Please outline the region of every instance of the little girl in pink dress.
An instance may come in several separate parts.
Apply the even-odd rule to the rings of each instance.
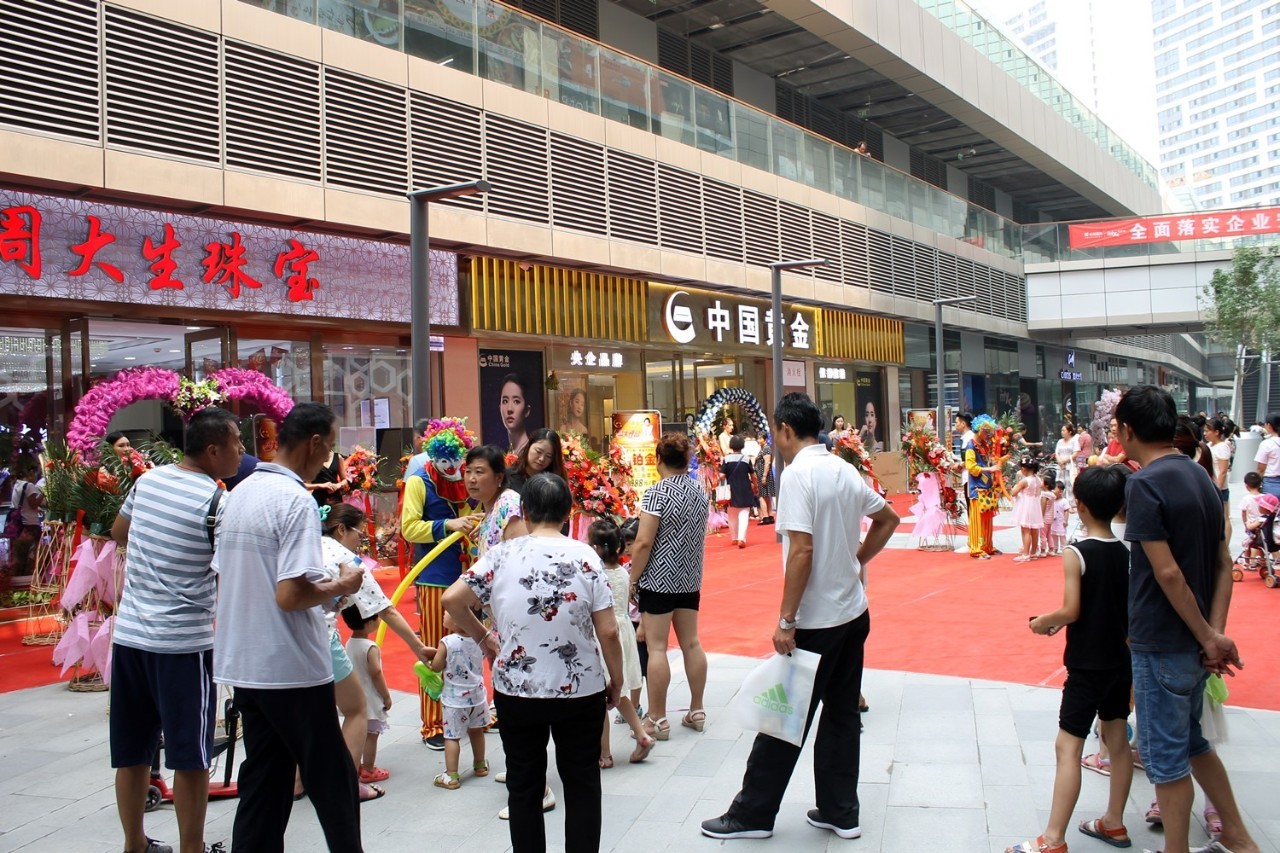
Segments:
[[[1038,476],[1039,464],[1030,458],[1020,461],[1020,478],[1011,493],[1014,499],[1013,520],[1021,528],[1022,540],[1022,548],[1018,556],[1014,558],[1014,562],[1025,562],[1038,558],[1040,532],[1043,526],[1043,512],[1040,499],[1043,486]]]

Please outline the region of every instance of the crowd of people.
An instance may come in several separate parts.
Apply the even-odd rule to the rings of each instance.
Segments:
[[[341,472],[335,416],[326,406],[303,402],[280,422],[277,455],[237,481],[245,456],[237,419],[212,407],[190,418],[181,462],[145,473],[130,492],[111,534],[127,547],[124,588],[113,639],[110,745],[126,851],[171,852],[143,830],[150,770],[162,732],[183,853],[202,853],[218,684],[232,688],[246,747],[231,842],[234,849],[280,851],[294,801],[309,796],[330,850],[361,851],[360,803],[383,797],[391,772],[376,763],[392,700],[374,633],[382,622],[442,684],[438,697],[420,693],[423,743],[445,754],[435,786],[449,791],[490,772],[484,734],[496,728],[501,739],[511,841],[515,851],[545,850],[544,813],[557,805],[547,780],[549,742],[554,742],[566,817],[566,850],[598,850],[601,834],[601,773],[614,767],[609,720],[629,727],[635,743],[627,762],[643,762],[671,736],[669,639],[674,632],[689,686],[679,728],[704,732],[707,661],[698,628],[709,501],[689,467],[694,454],[687,435],[668,432],[656,445],[660,481],[645,492],[635,519],[592,523],[583,542],[567,536],[572,501],[557,433],[533,430],[512,465],[500,448],[479,444],[459,420],[423,424],[423,454],[410,461],[400,528],[419,558],[433,548],[440,553],[416,579],[419,625],[408,624],[363,561],[365,513],[348,503],[327,501],[326,481]],[[1225,627],[1232,592],[1227,481],[1236,429],[1228,420],[1179,417],[1167,392],[1143,385],[1127,392],[1117,406],[1106,448],[1059,447],[1059,477],[1044,481],[1034,459],[1023,460],[1011,493],[1023,545],[1018,562],[1061,553],[1064,571],[1063,605],[1029,622],[1037,635],[1068,631],[1053,804],[1043,832],[1011,853],[1062,853],[1084,766],[1111,775],[1111,799],[1104,813],[1077,828],[1116,847],[1129,845],[1123,812],[1135,765],[1144,767],[1157,792],[1145,819],[1164,822],[1167,853],[1187,851],[1194,778],[1203,787],[1222,849],[1254,851],[1223,767],[1202,729],[1207,679],[1243,666]],[[804,733],[816,722],[815,801],[807,822],[843,838],[858,838],[861,680],[870,620],[866,570],[899,524],[891,504],[827,447],[822,412],[805,394],[787,394],[774,408],[772,444],[753,448],[728,425],[722,468],[739,525],[753,509],[783,537],[783,577],[772,647],[783,656],[798,648],[821,655]],[[770,837],[801,747],[761,733],[751,747],[740,790],[721,816],[702,821],[702,834],[719,839]],[[990,421],[961,413],[972,554],[989,558],[999,460],[981,438]],[[1239,520],[1251,534],[1280,486],[1280,419],[1269,418]],[[771,475],[774,452],[785,465],[773,501],[750,476]],[[1104,753],[1082,754],[1096,717]],[[1074,514],[1083,533],[1067,543],[1066,518]],[[1132,750],[1125,726],[1134,712],[1137,744]],[[464,740],[471,749],[469,773],[462,770]],[[343,646],[338,619],[352,632]]]

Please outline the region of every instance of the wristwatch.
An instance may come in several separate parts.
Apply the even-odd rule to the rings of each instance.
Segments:
[[[779,628],[785,631],[794,630],[797,624],[795,620],[788,620],[784,617],[780,617],[778,621]]]

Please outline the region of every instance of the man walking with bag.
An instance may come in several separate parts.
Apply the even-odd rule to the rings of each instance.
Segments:
[[[774,442],[786,465],[779,483],[777,530],[786,537],[784,552],[785,579],[774,649],[782,655],[799,648],[821,655],[808,714],[806,737],[819,701],[824,704],[814,751],[817,806],[806,814],[808,823],[846,838],[860,837],[858,783],[860,748],[858,699],[861,688],[864,647],[870,625],[865,585],[865,565],[885,546],[900,521],[895,511],[847,464],[818,441],[823,417],[808,395],[793,392],[781,398],[774,412]],[[701,823],[702,835],[722,839],[770,837],[781,802],[800,752],[800,747],[761,733],[754,742],[741,789],[724,815]],[[873,523],[859,546],[860,521],[866,515]]]

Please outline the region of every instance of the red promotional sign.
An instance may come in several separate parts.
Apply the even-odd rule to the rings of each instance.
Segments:
[[[1280,233],[1280,207],[1269,207],[1199,213],[1188,213],[1077,224],[1069,225],[1069,245],[1072,249],[1152,243]]]

